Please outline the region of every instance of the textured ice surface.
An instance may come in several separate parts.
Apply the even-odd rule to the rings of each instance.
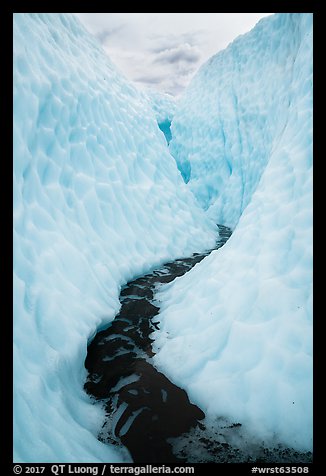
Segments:
[[[146,95],[150,102],[151,106],[153,110],[158,123],[159,127],[164,134],[167,142],[169,144],[171,140],[172,136],[171,131],[171,124],[177,105],[177,100],[171,95],[151,90],[147,90]]]
[[[263,20],[249,33],[241,37],[225,50],[214,57],[199,71],[176,113],[172,126],[173,138],[170,146],[182,165],[187,157],[192,167],[189,185],[203,205],[213,202],[215,216],[227,224],[236,223],[240,214],[244,210],[236,229],[224,247],[210,255],[183,277],[166,286],[161,294],[161,330],[155,333],[157,354],[154,358],[157,365],[176,383],[186,388],[191,399],[211,418],[219,417],[240,423],[253,434],[271,444],[279,442],[299,450],[311,450],[312,442],[312,141],[312,14],[280,14]]]
[[[302,16],[281,14],[262,19],[252,31],[237,38],[223,51],[210,58],[200,69],[180,99],[171,128],[173,139],[170,144],[171,153],[177,161],[184,178],[200,203],[217,222],[234,228],[243,210],[249,202],[271,155],[282,146],[278,143],[286,130],[290,113],[293,109],[292,101],[299,93],[304,95],[306,102],[302,102],[303,109],[297,112],[301,115],[309,105],[311,84],[308,78],[304,85],[300,83],[307,78],[307,67],[311,67],[311,60],[307,51],[308,63],[305,59],[303,70],[299,71],[298,62],[304,53],[301,48],[309,48],[305,37],[308,26],[302,24],[312,22],[310,15]]]
[[[121,461],[129,456],[99,442],[96,437],[103,419],[103,412],[92,404],[82,388],[87,374],[83,364],[86,354],[87,341],[104,322],[110,322],[119,308],[118,296],[121,286],[132,278],[165,261],[214,246],[216,231],[184,184],[148,101],[117,71],[98,44],[73,16],[61,14],[14,14],[14,383],[14,437],[15,461],[34,462],[72,462]]]

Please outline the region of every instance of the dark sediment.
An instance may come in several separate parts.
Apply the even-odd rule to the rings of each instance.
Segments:
[[[184,274],[213,250],[209,250],[203,253],[195,253],[189,258],[179,259],[166,264],[159,269],[128,283],[120,294],[121,309],[119,313],[108,327],[98,333],[89,345],[85,366],[89,372],[85,388],[88,393],[105,404],[107,419],[99,436],[102,441],[117,444],[122,443],[129,451],[135,463],[227,462],[310,462],[312,453],[300,454],[285,448],[265,449],[262,444],[248,446],[243,440],[241,424],[237,422],[229,422],[228,426],[218,425],[213,428],[206,424],[205,415],[202,410],[190,402],[186,392],[174,384],[150,363],[153,355],[151,333],[160,326],[152,320],[160,312],[153,302],[156,287],[163,283],[167,283]],[[219,225],[220,239],[215,249],[221,248],[231,235],[230,228]],[[240,448],[233,444],[237,437],[240,442]]]
[[[162,283],[167,283],[184,274],[211,252],[210,250],[204,253],[196,253],[191,257],[168,263],[158,270],[131,282],[121,291],[120,300],[122,305],[119,313],[107,329],[100,331],[89,345],[85,366],[90,374],[84,388],[97,399],[106,401],[106,411],[112,418],[112,429],[115,435],[128,449],[135,462],[160,463],[180,462],[185,460],[173,454],[171,445],[167,440],[172,437],[177,437],[195,427],[206,416],[197,406],[191,403],[185,391],[177,386],[151,365],[150,359],[153,355],[151,333],[159,326],[151,320],[158,314],[159,308],[152,304],[155,287]],[[230,229],[220,226],[220,240],[217,245],[216,249],[222,246],[230,235]]]

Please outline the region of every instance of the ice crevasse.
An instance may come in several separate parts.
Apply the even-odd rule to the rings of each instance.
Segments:
[[[177,101],[174,97],[167,93],[162,93],[148,88],[145,92],[145,95],[150,102],[152,108],[154,112],[158,125],[160,129],[163,133],[165,137],[168,144],[169,144],[172,138],[171,128],[171,124],[177,107]]]
[[[261,20],[251,32],[238,38],[223,51],[210,59],[197,73],[179,103],[172,124],[172,138],[170,149],[187,184],[208,214],[218,222],[236,229],[224,247],[214,252],[184,276],[163,287],[161,294],[160,331],[155,332],[156,365],[172,380],[186,388],[189,396],[213,420],[220,416],[234,423],[241,423],[247,431],[268,445],[281,444],[302,451],[312,450],[312,14],[277,14]]]
[[[18,462],[86,462],[131,460],[128,454],[100,442],[96,439],[103,419],[102,410],[92,404],[83,390],[86,373],[83,363],[86,355],[87,341],[101,325],[110,322],[119,309],[119,292],[122,285],[132,278],[165,261],[214,246],[217,235],[216,227],[208,218],[184,183],[166,144],[149,101],[117,71],[94,38],[88,33],[74,16],[66,14],[14,14],[14,345],[14,459]]]

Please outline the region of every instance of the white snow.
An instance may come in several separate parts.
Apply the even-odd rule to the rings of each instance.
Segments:
[[[170,147],[192,190],[204,208],[211,206],[208,212],[216,221],[236,228],[226,245],[206,258],[187,274],[162,288],[160,322],[161,330],[155,332],[155,364],[176,383],[186,389],[191,399],[212,419],[219,417],[242,423],[247,431],[271,445],[278,443],[303,451],[312,450],[312,14],[279,14],[261,20],[251,32],[238,38],[225,50],[209,60],[196,75],[177,109],[172,125],[173,137]]]
[[[121,286],[134,277],[165,261],[213,246],[217,235],[216,229],[197,205],[195,199],[184,184],[148,101],[117,71],[98,44],[71,14],[14,14],[14,452],[15,462],[70,462],[123,461],[127,456],[115,448],[103,444],[96,439],[105,415],[102,409],[93,405],[83,390],[86,374],[84,362],[88,340],[102,324],[110,322],[119,309],[118,298]]]

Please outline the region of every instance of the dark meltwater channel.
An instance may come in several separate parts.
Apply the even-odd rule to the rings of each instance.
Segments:
[[[181,435],[198,426],[200,420],[204,419],[205,415],[200,408],[190,402],[186,392],[174,384],[150,364],[153,355],[151,333],[158,328],[158,323],[152,323],[159,310],[153,303],[155,288],[162,283],[167,283],[184,274],[214,250],[210,250],[203,253],[195,253],[191,257],[170,262],[153,272],[128,283],[120,295],[121,309],[109,327],[99,332],[89,345],[85,365],[89,373],[85,387],[86,391],[97,399],[105,402],[109,422],[108,427],[129,451],[135,463],[168,463],[185,461],[173,454],[171,445],[167,440]],[[220,237],[215,249],[222,247],[232,233],[229,228],[219,225]],[[113,441],[111,437],[103,431],[100,438]]]

